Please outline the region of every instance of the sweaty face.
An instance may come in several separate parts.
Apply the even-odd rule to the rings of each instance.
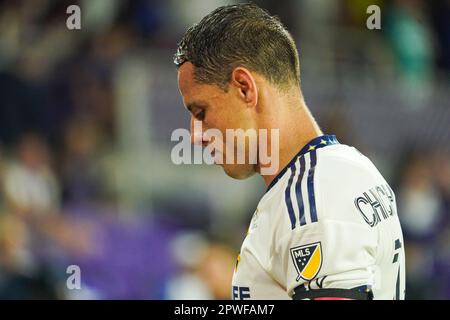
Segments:
[[[221,132],[224,141],[223,154],[223,164],[221,164],[226,174],[234,178],[243,179],[248,177],[255,173],[255,165],[249,163],[248,156],[248,143],[246,143],[245,158],[245,164],[236,164],[236,160],[231,164],[227,163],[226,158],[227,153],[233,152],[237,155],[237,149],[236,144],[226,140],[226,129],[256,129],[254,118],[254,109],[248,107],[237,87],[229,86],[229,90],[225,92],[215,85],[203,84],[197,83],[194,78],[194,67],[191,62],[186,62],[178,69],[178,83],[184,104],[191,114],[191,143],[201,143],[205,146],[213,141],[204,136],[204,132],[209,129],[217,129]],[[194,120],[201,121],[202,125],[202,132],[194,132]],[[216,150],[216,156],[220,156],[219,151]]]

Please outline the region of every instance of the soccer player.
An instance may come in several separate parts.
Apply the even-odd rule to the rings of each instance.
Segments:
[[[201,121],[203,131],[214,127],[224,133],[226,129],[279,129],[279,169],[274,175],[261,175],[268,187],[257,207],[237,259],[231,291],[232,299],[404,299],[405,289],[404,244],[393,191],[371,161],[354,147],[339,143],[335,135],[324,135],[305,104],[300,85],[299,57],[293,38],[279,20],[254,4],[240,4],[220,7],[189,28],[179,44],[174,61],[178,68],[178,85],[185,105],[192,115],[191,122]],[[261,172],[262,164],[240,164],[222,163],[225,172],[231,177],[242,179]],[[191,124],[191,139],[207,146],[210,142],[202,132],[194,132]]]

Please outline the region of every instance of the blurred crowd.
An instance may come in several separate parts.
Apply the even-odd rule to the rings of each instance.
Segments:
[[[190,126],[178,95],[175,70],[171,61],[177,42],[187,27],[218,6],[238,1],[124,0],[52,0],[16,1],[0,0],[0,298],[103,299],[117,298],[154,299],[228,299],[235,260],[248,223],[259,198],[264,192],[262,181],[252,180],[245,192],[227,185],[222,188],[220,196],[213,194],[211,186],[227,178],[203,167],[198,172],[188,166],[177,168],[170,162],[171,130]],[[298,44],[306,99],[326,132],[336,134],[341,142],[355,145],[370,157],[387,177],[395,191],[405,238],[407,277],[407,299],[450,299],[450,150],[447,144],[450,137],[450,5],[449,1],[383,0],[333,1],[322,0],[288,1],[263,0],[255,2],[280,17],[291,31]],[[66,7],[75,3],[81,7],[81,30],[68,30]],[[371,3],[381,7],[381,30],[368,30],[366,9]],[[82,290],[69,290],[66,285],[68,265],[80,265]],[[378,98],[364,100],[364,92],[374,93]],[[390,99],[387,109],[382,107],[384,99]],[[362,100],[369,107],[357,106]]]

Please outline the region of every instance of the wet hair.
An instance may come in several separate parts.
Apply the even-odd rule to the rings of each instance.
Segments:
[[[240,66],[244,67],[261,75],[280,88],[284,88],[294,85],[300,85],[300,70],[298,52],[293,38],[277,17],[273,16],[256,5],[252,3],[223,6],[218,8],[207,15],[198,23],[189,28],[178,45],[177,51],[174,57],[174,63],[179,67],[184,63],[188,61],[194,65],[194,77],[197,82],[207,84],[214,84],[227,91],[233,69]]]

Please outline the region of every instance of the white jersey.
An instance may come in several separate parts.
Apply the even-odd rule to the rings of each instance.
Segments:
[[[254,214],[237,260],[232,283],[232,299],[289,299],[298,291],[311,292],[321,289],[343,289],[366,288],[372,289],[374,299],[405,299],[405,262],[403,237],[397,213],[395,196],[391,188],[370,160],[353,147],[341,144],[332,136],[324,135],[309,142],[276,177],[260,201]]]

